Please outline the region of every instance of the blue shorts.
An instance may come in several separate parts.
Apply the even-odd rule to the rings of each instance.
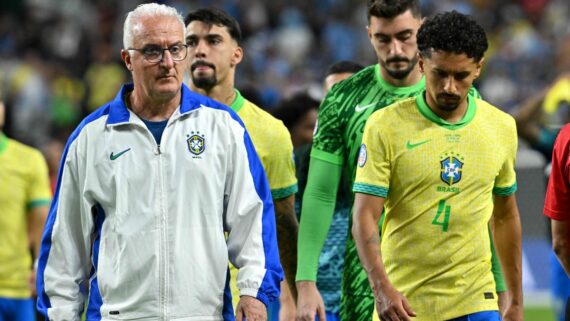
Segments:
[[[484,312],[479,312],[467,315],[449,320],[447,321],[501,321],[502,319],[498,311],[482,311]]]
[[[0,298],[0,321],[36,321],[35,313],[34,300],[30,298],[28,299],[22,299]]]

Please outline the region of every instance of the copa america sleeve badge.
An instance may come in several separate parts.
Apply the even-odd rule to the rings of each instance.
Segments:
[[[367,152],[366,145],[364,144],[362,144],[360,148],[358,160],[358,163],[359,167],[363,167],[365,164],[367,160]]]

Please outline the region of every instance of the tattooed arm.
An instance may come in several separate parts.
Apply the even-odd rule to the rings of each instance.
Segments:
[[[355,240],[360,259],[367,273],[370,284],[374,293],[378,315],[381,320],[408,320],[415,315],[405,297],[394,288],[389,279],[382,261],[378,224],[384,204],[384,198],[367,194],[355,193],[355,200],[353,210],[353,222],[352,233]]]

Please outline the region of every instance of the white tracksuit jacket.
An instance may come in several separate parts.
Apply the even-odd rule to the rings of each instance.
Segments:
[[[39,296],[38,308],[52,320],[79,320],[87,299],[87,320],[233,320],[229,286],[228,259],[239,269],[237,284],[241,294],[256,297],[266,303],[279,297],[279,284],[283,274],[279,261],[272,200],[265,174],[249,137],[237,115],[228,108],[208,98],[192,92],[183,84],[180,108],[170,117],[159,146],[143,122],[125,106],[122,98],[126,92],[132,91],[132,85],[125,85],[114,100],[87,117],[71,135],[63,154],[56,191],[44,232],[40,254],[37,283]]]

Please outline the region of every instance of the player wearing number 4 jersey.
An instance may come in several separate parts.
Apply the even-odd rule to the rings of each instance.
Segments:
[[[417,97],[407,99],[377,112],[369,118],[365,128],[354,187],[355,195],[353,232],[359,254],[373,289],[380,319],[427,321],[453,320],[464,317],[473,320],[499,320],[494,280],[491,271],[491,254],[487,227],[491,217],[495,240],[510,294],[504,320],[522,320],[521,259],[521,244],[520,223],[515,199],[516,181],[514,167],[517,144],[517,135],[514,121],[510,116],[487,103],[467,94],[473,80],[479,76],[487,43],[483,29],[472,19],[454,11],[426,19],[418,33],[419,65],[426,78],[426,90]],[[384,206],[385,213],[380,250],[376,224]]]
[[[357,165],[358,152],[361,142],[365,123],[373,112],[406,98],[418,95],[425,90],[425,81],[417,65],[416,33],[422,21],[419,2],[411,0],[375,0],[368,3],[368,35],[377,55],[379,63],[367,68],[334,86],[326,97],[320,108],[318,126],[314,138],[306,190],[304,194],[298,244],[299,253],[296,282],[299,290],[298,309],[298,319],[305,321],[313,320],[316,312],[324,316],[324,308],[315,285],[319,257],[334,213],[335,199],[339,184],[347,197],[347,203],[352,207],[353,200],[352,187]],[[366,274],[361,265],[353,238],[349,236],[347,240],[343,272],[340,314],[342,321],[370,321],[373,314],[374,300]],[[493,267],[497,284],[496,291],[505,293],[505,287],[498,259],[493,259]],[[469,95],[480,96],[472,86]],[[341,172],[348,178],[345,183],[341,178]]]

